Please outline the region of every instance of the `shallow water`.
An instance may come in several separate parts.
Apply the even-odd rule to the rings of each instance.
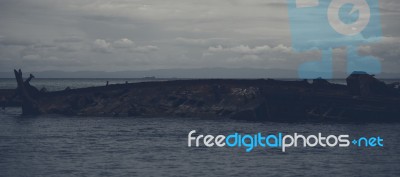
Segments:
[[[400,157],[399,138],[400,124],[322,124],[300,123],[295,124],[243,122],[226,119],[221,120],[184,118],[89,118],[56,116],[20,117],[20,109],[8,108],[0,112],[0,176],[278,176],[399,176]],[[356,136],[379,136],[384,137],[385,146],[381,148],[357,148],[352,146],[348,148],[289,148],[285,154],[278,149],[266,149],[258,148],[247,154],[244,149],[234,148],[191,148],[187,147],[187,134],[191,129],[203,134],[229,134],[234,132],[247,133],[275,133],[280,131],[290,133],[316,134],[320,131],[324,134],[348,134]]]

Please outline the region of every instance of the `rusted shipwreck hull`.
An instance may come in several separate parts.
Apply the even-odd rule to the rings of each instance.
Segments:
[[[39,91],[28,83],[32,77],[23,82],[21,71],[14,71],[18,85],[18,92],[23,101],[22,106],[23,114],[28,115],[53,114],[61,114],[71,116],[91,116],[170,117],[190,117],[213,118],[226,117],[237,119],[263,121],[280,121],[284,122],[301,121],[350,121],[373,122],[398,122],[400,113],[400,98],[398,90],[387,85],[377,81],[368,83],[354,75],[348,78],[349,86],[333,84],[321,79],[316,80],[312,83],[305,81],[280,81],[268,79],[249,80],[225,79],[183,80],[107,85],[109,86],[74,89],[70,89],[62,91],[50,92]]]

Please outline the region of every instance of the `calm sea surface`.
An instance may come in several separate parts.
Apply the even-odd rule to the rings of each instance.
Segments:
[[[400,124],[327,124],[297,123],[293,124],[264,122],[245,122],[226,119],[188,118],[139,118],[85,117],[68,117],[56,115],[51,115],[35,117],[22,117],[20,108],[7,108],[0,111],[0,176],[176,176],[319,176],[400,176]],[[246,133],[272,133],[281,132],[291,134],[296,132],[307,135],[321,132],[325,135],[330,134],[348,134],[352,136],[379,136],[384,138],[384,148],[357,148],[353,146],[346,148],[289,148],[285,154],[278,149],[266,149],[258,148],[247,154],[244,149],[234,148],[187,148],[187,135],[191,130],[195,130],[199,133],[216,135],[221,134],[227,135],[235,132]],[[60,88],[73,84],[63,81],[46,81],[48,85]],[[87,80],[86,86],[104,83]],[[0,82],[4,86],[5,82]]]
[[[141,79],[130,79],[132,78],[125,79],[121,78],[113,79],[106,78],[90,79],[54,79],[34,78],[30,83],[37,88],[40,89],[44,87],[45,88],[49,91],[54,91],[63,90],[70,86],[71,89],[76,88],[80,88],[100,86],[105,86],[108,80],[110,85],[111,84],[122,84],[126,82],[131,83],[143,82],[154,81],[162,81],[167,79],[155,79],[151,80]],[[9,78],[0,78],[0,89],[13,89],[17,87],[17,84],[15,79]]]

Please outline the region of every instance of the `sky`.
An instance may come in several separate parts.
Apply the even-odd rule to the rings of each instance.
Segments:
[[[11,71],[15,68],[31,71],[59,70],[64,71],[116,71],[185,68],[183,69],[220,67],[229,68],[251,68],[296,70],[300,64],[320,57],[320,51],[295,52],[291,46],[291,35],[289,27],[287,0],[0,0],[0,71]],[[383,72],[394,73],[399,73],[400,40],[400,3],[396,0],[380,0],[380,6],[383,37],[379,42],[359,47],[359,52],[364,55],[371,55],[377,57],[381,62]],[[334,71],[345,71],[345,48],[334,49]]]

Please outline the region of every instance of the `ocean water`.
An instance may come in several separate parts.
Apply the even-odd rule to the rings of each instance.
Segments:
[[[82,78],[64,78],[60,79],[52,78],[35,78],[29,83],[39,89],[45,88],[49,91],[56,91],[63,90],[70,86],[71,89],[78,88],[92,87],[101,86],[106,86],[107,81],[111,84],[122,84],[127,82],[130,83],[144,82],[155,81],[164,81],[168,79],[154,79],[130,78],[125,79],[123,78],[97,78],[93,79],[93,78],[88,79]],[[17,87],[16,79],[10,78],[0,78],[0,89],[13,89]]]
[[[53,115],[34,117],[20,117],[21,110],[17,108],[8,108],[0,112],[0,176],[153,176],[292,176],[399,176],[400,156],[399,128],[400,124],[325,124],[299,123],[291,124],[285,123],[233,121],[228,119],[184,118],[149,118],[69,117]],[[290,148],[284,153],[279,149],[268,149],[258,148],[247,154],[243,148],[224,148],[187,147],[187,135],[191,130],[195,130],[199,133],[216,135],[236,132],[245,133],[274,133],[278,132],[289,133],[316,134],[320,131],[324,134],[349,134],[353,136],[380,136],[384,138],[384,148],[359,148],[351,146],[350,148]]]
[[[12,177],[19,176],[154,176],[305,176],[400,176],[400,124],[335,124],[252,122],[238,121],[227,119],[190,118],[147,118],[129,117],[125,118],[103,117],[69,117],[58,115],[50,115],[34,117],[22,117],[20,108],[7,108],[0,111],[0,176]],[[280,132],[287,133],[316,134],[321,132],[325,135],[332,134],[348,134],[352,136],[383,136],[385,146],[381,148],[359,148],[352,146],[348,148],[290,148],[284,153],[279,149],[268,149],[258,148],[247,154],[243,148],[204,148],[187,148],[187,135],[192,130],[196,130],[199,134],[226,135],[236,132],[243,133],[273,133]],[[36,79],[31,83],[38,87],[45,87],[49,90],[62,90],[66,87],[76,88],[105,85],[107,80],[112,84],[118,83],[146,81],[141,79]],[[0,79],[0,89],[9,88],[16,88],[15,79]],[[344,81],[338,79],[337,84]]]

